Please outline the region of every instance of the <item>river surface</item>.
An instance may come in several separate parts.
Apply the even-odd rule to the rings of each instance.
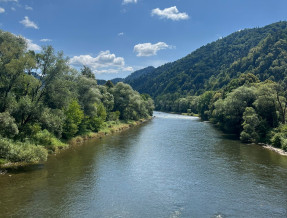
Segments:
[[[52,156],[45,165],[27,168],[20,172],[10,172],[4,175],[0,175],[0,217],[140,217],[151,218],[166,217],[170,218],[179,217],[287,217],[287,158],[256,145],[249,145],[243,144],[224,135],[207,122],[200,122],[198,118],[156,112],[153,120],[134,128],[99,139],[91,140],[81,145],[65,151],[56,156]]]

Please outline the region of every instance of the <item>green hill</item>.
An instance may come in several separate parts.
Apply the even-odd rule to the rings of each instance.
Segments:
[[[237,78],[242,74],[249,73],[253,73],[262,81],[268,79],[276,81],[284,79],[287,74],[286,60],[287,44],[287,22],[278,22],[261,28],[247,29],[235,32],[228,36],[203,46],[185,57],[174,62],[166,64],[157,68],[146,74],[127,82],[132,85],[133,88],[142,93],[148,93],[154,98],[165,95],[174,95],[176,99],[181,96],[192,95],[199,95],[208,90],[217,90],[227,85],[233,78]]]
[[[287,22],[279,22],[261,28],[247,29],[236,32],[224,38],[203,46],[180,60],[160,66],[152,71],[129,82],[138,92],[150,94],[155,100],[157,110],[193,114],[198,114],[202,120],[209,120],[226,132],[235,134],[244,142],[259,142],[271,144],[276,147],[287,150],[287,34]]]
[[[139,78],[146,75],[147,74],[151,73],[156,69],[152,66],[150,66],[143,69],[139,70],[138,70],[134,72],[130,75],[124,79],[124,82],[129,83],[132,85],[134,81],[135,81]]]

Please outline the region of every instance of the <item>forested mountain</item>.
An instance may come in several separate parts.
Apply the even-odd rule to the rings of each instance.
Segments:
[[[142,93],[147,93],[154,97],[170,94],[178,96],[193,95],[198,95],[208,90],[216,90],[221,88],[228,84],[234,78],[238,78],[241,73],[253,73],[261,80],[269,79],[277,81],[284,78],[287,74],[286,67],[287,35],[287,22],[279,22],[261,28],[247,29],[238,31],[228,36],[206,45],[200,48],[183,58],[172,63],[165,64],[142,76],[129,82],[133,88]]]
[[[155,100],[157,110],[194,114],[198,114],[202,120],[209,120],[223,130],[238,135],[243,142],[260,142],[272,144],[273,146],[287,150],[287,126],[286,122],[287,114],[287,22],[279,22],[260,28],[248,29],[236,32],[224,38],[211,43],[198,49],[187,56],[175,62],[166,64],[153,70],[149,73],[131,81],[132,87],[142,93],[149,93]]]

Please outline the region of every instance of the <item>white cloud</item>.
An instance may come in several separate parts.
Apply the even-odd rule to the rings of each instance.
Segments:
[[[159,42],[155,44],[148,43],[138,44],[134,46],[134,52],[137,52],[137,56],[139,57],[148,56],[153,56],[158,54],[156,53],[160,50],[161,50],[169,48],[173,48],[173,46],[167,45],[167,44],[163,42]]]
[[[33,8],[27,5],[25,5],[25,9],[28,10],[33,10]]]
[[[70,64],[74,66],[80,66],[85,65],[91,68],[93,72],[100,74],[103,73],[116,73],[124,71],[131,71],[131,67],[125,67],[125,62],[123,57],[116,57],[116,55],[115,54],[111,54],[109,50],[105,51],[101,51],[95,58],[90,55],[85,55],[75,56],[70,59]]]
[[[123,36],[124,34],[125,33],[122,32],[118,33],[118,36]]]
[[[40,40],[42,42],[51,42],[53,40],[45,38]]]
[[[32,40],[25,38],[24,38],[27,44],[27,50],[40,51],[42,48],[38,45],[34,43],[33,42]]]
[[[18,0],[0,0],[0,2],[18,2]]]
[[[0,13],[4,13],[5,11],[5,9],[0,7]]]
[[[133,3],[137,3],[137,0],[123,0],[123,4]]]
[[[127,71],[132,72],[134,71],[133,67],[129,67],[131,66],[124,68],[123,71]]]
[[[19,22],[22,24],[26,27],[29,28],[39,29],[37,25],[32,21],[30,20],[28,16],[25,16],[23,20]]]
[[[187,13],[179,13],[179,12],[176,6],[173,6],[173,7],[162,9],[164,10],[158,9],[160,8],[153,9],[151,14],[152,16],[156,15],[163,19],[170,19],[175,21],[184,20],[188,19],[189,17]]]
[[[11,8],[12,11],[16,11],[16,8],[12,7]]]

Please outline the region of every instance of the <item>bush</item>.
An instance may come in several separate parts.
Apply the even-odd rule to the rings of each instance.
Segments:
[[[281,124],[278,128],[274,129],[275,130],[270,133],[273,135],[271,139],[271,142],[274,147],[281,148],[284,150],[287,150],[287,125],[285,124]]]
[[[119,120],[120,114],[120,112],[118,111],[114,111],[116,112],[112,112],[108,113],[108,120],[111,121],[115,121]]]
[[[287,151],[287,140],[285,137],[283,140],[282,138],[281,145],[282,143],[281,148],[285,151]]]
[[[41,145],[45,147],[49,150],[56,151],[57,149],[61,149],[67,146],[68,145],[63,143],[47,130],[45,130],[38,132],[33,138],[35,143],[39,145]]]
[[[281,133],[277,133],[272,137],[271,142],[274,147],[281,148],[281,137],[282,139]]]
[[[47,156],[48,154],[47,150],[41,146],[37,146],[29,143],[16,142],[8,139],[2,138],[0,138],[0,159],[4,159],[9,161],[12,162],[19,162],[36,163],[47,160]]]

